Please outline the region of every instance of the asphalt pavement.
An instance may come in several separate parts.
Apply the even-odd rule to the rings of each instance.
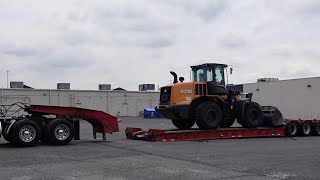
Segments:
[[[1,138],[0,143],[0,179],[14,179],[18,180],[41,179],[113,179],[117,180],[124,179],[220,179],[250,179],[254,180],[263,179],[320,179],[320,137],[273,138],[226,139],[222,140],[190,141],[160,142],[151,142],[125,139],[125,127],[140,127],[144,129],[152,128],[169,129],[174,128],[169,119],[120,118],[120,124],[121,131],[107,136],[107,140],[103,142],[101,134],[95,141],[92,137],[92,129],[90,124],[85,121],[81,122],[81,141],[72,141],[69,145],[61,146],[52,146],[40,143],[37,147],[19,148],[11,145]]]

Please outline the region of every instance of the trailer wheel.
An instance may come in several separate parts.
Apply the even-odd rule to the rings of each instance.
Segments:
[[[175,124],[173,125],[179,129],[183,130],[187,130],[191,128],[195,123],[196,122],[188,119],[184,120],[185,119],[172,119],[172,123]]]
[[[220,124],[223,118],[223,114],[221,109],[216,102],[203,102],[196,107],[195,114],[196,122],[198,126],[200,129],[211,130],[216,129]]]
[[[311,127],[311,123],[306,121],[307,122],[304,122],[302,126],[299,127],[299,133],[303,136],[309,136],[312,132]]]
[[[74,135],[74,129],[72,125],[68,120],[64,119],[54,119],[48,123],[46,131],[46,135],[47,139],[45,141],[50,143],[54,145],[65,145],[67,144],[73,139]]]
[[[314,129],[313,133],[314,131],[314,135],[319,136],[320,136],[320,122],[317,122],[314,126],[313,131]]]
[[[17,121],[11,128],[12,137],[12,143],[19,146],[26,146],[30,147],[31,146],[35,146],[38,142],[41,136],[41,130],[38,124],[35,122],[29,119],[25,119]]]
[[[255,128],[261,126],[261,125],[263,122],[263,113],[262,108],[258,103],[250,101],[248,101],[245,106],[244,113],[244,119],[240,120],[242,121],[241,124],[242,125],[247,128]]]
[[[293,137],[297,135],[298,133],[298,126],[297,122],[293,121],[289,122],[286,126],[286,135],[289,137]]]

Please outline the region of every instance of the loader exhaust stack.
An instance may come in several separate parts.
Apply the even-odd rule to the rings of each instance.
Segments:
[[[177,83],[178,82],[178,78],[177,74],[173,71],[170,71],[170,74],[173,75],[174,79],[173,83]]]

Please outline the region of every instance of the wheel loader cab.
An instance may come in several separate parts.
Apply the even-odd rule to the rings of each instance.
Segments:
[[[192,73],[192,81],[196,83],[197,85],[197,82],[201,83],[205,82],[207,85],[207,95],[226,95],[227,93],[225,86],[225,80],[224,69],[229,66],[224,64],[208,63],[200,65],[192,66],[191,65]]]

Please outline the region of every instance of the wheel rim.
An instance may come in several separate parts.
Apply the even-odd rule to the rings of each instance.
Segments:
[[[24,142],[30,142],[34,140],[36,136],[36,131],[34,127],[30,125],[26,125],[24,126],[20,129],[19,134],[20,139]]]
[[[310,131],[310,126],[308,124],[304,124],[303,126],[303,130],[304,134],[309,134],[311,130]]]
[[[55,137],[59,140],[65,140],[69,137],[70,133],[70,130],[68,126],[64,124],[61,124],[59,125],[55,128],[54,133]]]
[[[292,124],[289,126],[290,134],[293,135],[295,134],[297,130],[295,125],[293,124]]]
[[[209,122],[215,122],[215,121],[217,117],[217,115],[215,111],[214,110],[210,110],[209,112],[208,110],[207,118]]]

